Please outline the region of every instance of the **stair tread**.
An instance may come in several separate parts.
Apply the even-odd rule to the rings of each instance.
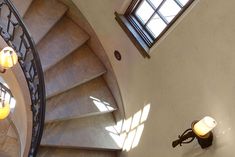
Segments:
[[[29,7],[33,0],[24,0],[24,3],[21,2],[23,1],[17,0],[12,0],[12,1],[14,5],[17,9],[17,10],[21,16],[22,17],[23,17]]]
[[[110,113],[106,113],[101,115],[93,116],[82,118],[75,119],[66,121],[49,123],[45,125],[45,127],[41,144],[43,146],[63,147],[70,148],[77,148],[96,149],[117,150],[121,149],[113,138],[110,134],[113,134],[105,128],[107,127],[111,127],[115,125],[115,122],[112,114]]]
[[[63,148],[45,147],[39,147],[38,155],[36,156],[41,157],[116,157],[116,152],[112,151],[107,151],[101,150],[103,151],[95,150],[89,150],[77,149]]]
[[[78,26],[68,18],[65,15],[48,33],[37,45],[37,49],[40,57],[43,69],[45,71],[57,63],[86,42],[88,40],[89,36]]]
[[[5,119],[1,121],[0,126],[1,131],[0,132],[0,156],[4,156],[4,154],[7,154],[7,156],[18,156],[20,151],[19,150],[19,145],[17,137],[11,137],[10,133],[9,135],[9,130],[10,130],[12,126],[9,120],[7,119]]]
[[[111,112],[117,109],[117,107],[115,103],[115,101],[105,82],[102,77],[97,78],[74,88],[68,91],[56,96],[51,98],[52,99],[47,100],[45,121],[47,122],[71,119],[93,115],[102,114],[102,113]]]
[[[34,0],[31,5],[30,7],[25,14],[24,18],[24,22],[25,22],[31,34],[34,39],[35,43],[38,43],[43,37],[57,22],[65,13],[67,9],[67,7],[61,3],[55,0]]]
[[[99,76],[103,75],[106,71],[105,67],[103,65],[90,49],[87,45],[84,45],[78,49],[65,58],[60,62],[45,72],[45,81],[47,97],[48,98],[61,93],[79,85],[86,82],[98,77]]]
[[[4,150],[5,153],[9,155],[5,156],[6,157],[10,156],[13,157],[19,156],[20,152],[20,145],[17,139],[10,137],[7,136],[7,138],[6,136],[3,144],[1,144],[0,150]],[[0,152],[0,156],[3,157],[1,153]]]

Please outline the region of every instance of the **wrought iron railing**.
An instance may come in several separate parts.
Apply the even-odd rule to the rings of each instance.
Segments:
[[[3,107],[5,104],[9,104],[9,105],[13,103],[11,102],[15,99],[14,98],[9,88],[2,83],[0,81],[0,102]]]
[[[33,118],[32,138],[30,150],[28,157],[35,157],[41,140],[43,130],[45,113],[45,91],[44,78],[42,68],[38,54],[33,40],[22,19],[13,4],[10,0],[0,0],[0,34],[7,44],[11,47],[18,53],[19,63],[25,76],[28,86],[30,94],[31,100],[31,107]]]

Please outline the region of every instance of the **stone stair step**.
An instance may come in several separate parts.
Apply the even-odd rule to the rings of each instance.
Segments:
[[[9,132],[12,127],[12,125],[10,121],[11,120],[5,119],[1,121],[0,126],[0,144],[0,156],[3,157],[5,153],[7,156],[19,156],[20,154],[20,145],[17,137],[11,137],[12,133],[11,135]]]
[[[24,0],[23,4],[21,0],[12,0],[12,1],[14,5],[17,9],[19,13],[21,16],[22,18],[24,16],[26,12],[33,0]]]
[[[61,3],[56,0],[34,0],[31,5],[29,9],[27,11],[24,16],[24,21],[31,34],[34,39],[35,43],[37,43],[42,39],[44,35],[46,35],[49,30],[54,26],[65,13],[67,9],[67,7]],[[23,6],[24,3],[21,2]]]
[[[18,133],[17,135],[15,125],[13,128],[13,124],[11,124],[8,129],[7,136],[13,138],[17,139],[18,137]]]
[[[18,140],[14,138],[10,137],[6,136],[8,137],[5,137],[5,140],[3,144],[1,145],[0,150],[4,150],[5,153],[9,155],[5,156],[6,157],[15,157],[20,156],[20,145]],[[1,155],[1,152],[0,155],[1,157],[5,157]]]
[[[64,147],[69,148],[95,149],[115,150],[119,150],[121,149],[118,145],[111,134],[114,134],[107,128],[114,126],[115,122],[112,113],[105,113],[105,114],[81,118],[65,121],[49,123],[45,125],[43,137],[41,143],[42,146]]]
[[[0,156],[3,157],[9,157],[10,156],[9,153],[5,152],[2,150],[0,150]]]
[[[57,63],[86,42],[89,38],[89,36],[78,26],[68,18],[65,15],[48,33],[37,45],[37,49],[40,57],[43,69],[45,71]]]
[[[63,148],[45,147],[40,147],[38,153],[37,157],[117,157],[117,153],[113,151],[107,151],[101,150],[103,151],[95,150],[87,150],[79,149]]]
[[[56,96],[51,98],[52,99],[47,100],[45,121],[47,122],[56,121],[66,120],[83,117],[92,115],[96,115],[108,112],[111,112],[117,109],[117,107],[114,99],[105,82],[102,77],[97,78],[74,88],[68,91]]]
[[[103,65],[100,61],[94,54],[87,45],[84,45],[78,49],[62,60],[62,61],[55,65],[44,73],[47,94],[47,98],[49,98],[56,95],[75,87],[81,84],[103,75],[106,71],[105,67]]]

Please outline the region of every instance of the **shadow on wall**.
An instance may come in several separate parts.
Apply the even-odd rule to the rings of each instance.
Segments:
[[[183,152],[182,157],[202,157],[211,156],[215,150],[215,148],[213,144],[209,149],[201,149],[201,147],[197,144],[196,144],[191,148],[185,149],[185,152]]]
[[[233,141],[235,140],[232,138],[232,128],[230,127],[225,127],[225,129],[218,129],[218,128],[214,130],[214,135],[213,142],[212,146],[207,149],[201,149],[200,145],[196,142],[190,147],[186,147],[186,149],[183,148],[183,150],[182,157],[207,157],[216,156],[216,152],[220,149],[224,149],[226,152],[222,153],[224,157],[225,156],[234,156],[232,155],[234,154],[230,155],[228,151],[226,151],[226,147],[229,145],[227,144],[231,145],[227,142],[230,141],[230,140]],[[217,124],[221,127],[219,128],[223,128],[223,122],[221,121]],[[231,147],[233,147],[232,145]]]

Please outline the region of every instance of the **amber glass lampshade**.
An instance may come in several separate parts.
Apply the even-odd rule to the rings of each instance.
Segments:
[[[0,66],[5,69],[11,68],[12,67],[17,63],[18,59],[18,57],[16,53],[13,48],[9,47],[5,47],[0,53]]]
[[[4,105],[3,102],[0,102],[0,120],[2,120],[6,118],[7,118],[7,117],[10,113],[10,107],[9,103],[4,102]]]

